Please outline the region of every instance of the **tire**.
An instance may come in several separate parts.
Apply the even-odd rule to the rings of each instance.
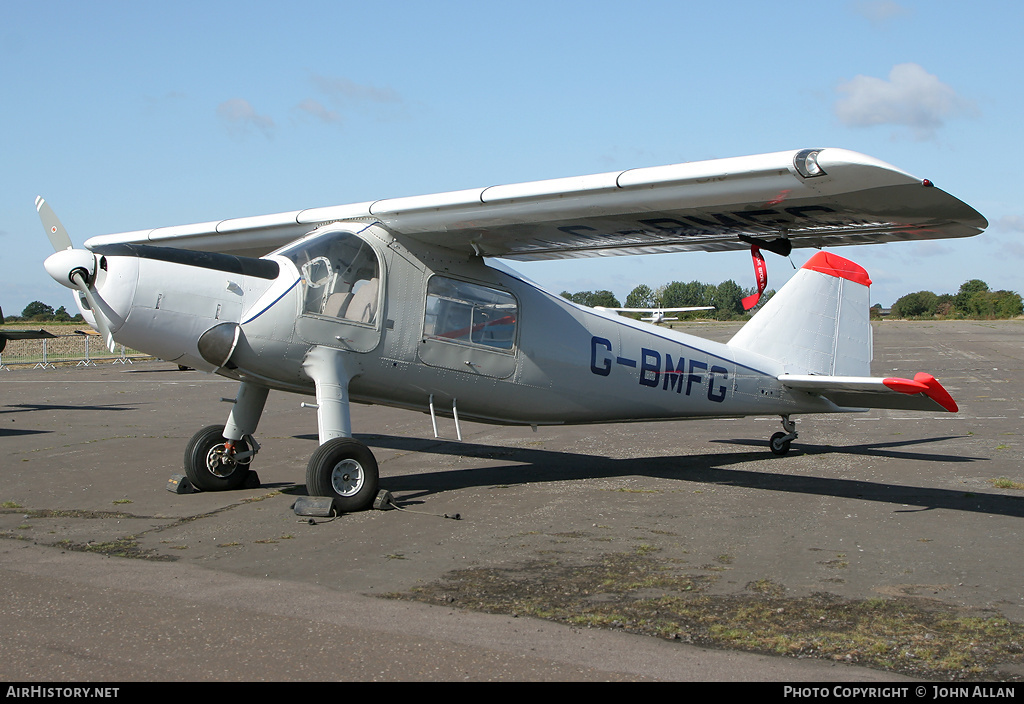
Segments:
[[[307,493],[311,496],[332,497],[335,509],[340,513],[360,511],[370,507],[379,490],[379,475],[378,466],[372,452],[362,443],[352,438],[335,438],[321,445],[313,454],[307,466]]]
[[[193,436],[186,447],[184,459],[185,474],[195,487],[203,491],[221,491],[237,489],[242,486],[249,472],[248,464],[242,464],[231,461],[225,462],[214,451],[226,442],[223,433],[224,425],[213,425],[202,429]],[[236,448],[239,453],[249,451],[249,444],[244,439],[236,442]]]
[[[782,432],[778,432],[773,434],[770,440],[770,448],[772,453],[778,456],[783,456],[789,452],[791,441],[787,440],[783,441],[787,434]]]

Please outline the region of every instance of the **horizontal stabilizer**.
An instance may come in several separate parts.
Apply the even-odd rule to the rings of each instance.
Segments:
[[[777,378],[786,387],[822,396],[839,406],[850,408],[885,408],[889,409],[957,412],[959,407],[950,395],[934,377],[926,373],[917,373],[913,380],[896,378],[802,375],[781,375]]]
[[[4,330],[0,331],[0,339],[7,340],[45,339],[49,339],[57,336],[45,330],[40,329],[38,330]]]

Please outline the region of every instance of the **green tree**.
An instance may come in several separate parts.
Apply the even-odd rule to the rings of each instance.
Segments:
[[[910,318],[934,316],[938,303],[938,296],[930,291],[919,291],[919,292],[907,294],[896,301],[892,306],[891,313],[894,317],[903,318]]]
[[[665,286],[661,294],[661,306],[668,307],[701,306],[714,304],[705,295],[707,285],[697,281],[686,283],[675,281]]]
[[[656,294],[646,284],[640,284],[633,289],[627,296],[625,303],[625,307],[636,308],[652,308],[660,306]]]
[[[53,320],[60,322],[68,322],[72,320],[70,315],[64,306],[60,306],[55,312],[53,316]]]
[[[620,307],[619,302],[611,291],[605,290],[598,291],[582,291],[574,293],[562,292],[561,296],[578,304],[590,307],[600,306],[604,307],[615,308]]]
[[[954,297],[953,301],[954,309],[962,315],[967,316],[976,315],[971,309],[977,307],[978,303],[971,304],[971,300],[976,294],[988,292],[989,288],[985,282],[978,279],[972,279],[962,284],[958,292]]]
[[[712,305],[716,306],[716,316],[720,319],[730,319],[736,317],[742,316],[745,312],[743,308],[742,301],[744,294],[743,290],[734,280],[727,280],[717,286]]]
[[[1002,290],[993,292],[995,313],[998,318],[1011,318],[1024,314],[1024,301],[1019,294],[1009,291]]]
[[[22,313],[22,317],[26,319],[35,320],[39,321],[52,319],[54,312],[53,308],[39,301],[34,301],[25,307]]]

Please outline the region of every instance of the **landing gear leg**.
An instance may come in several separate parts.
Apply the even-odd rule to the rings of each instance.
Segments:
[[[795,421],[791,420],[788,415],[782,415],[782,425],[785,432],[778,432],[772,435],[769,445],[772,453],[778,456],[782,456],[788,453],[792,441],[798,437]]]
[[[249,465],[259,449],[259,445],[252,436],[263,410],[269,389],[244,382],[240,386],[226,425],[209,426],[196,433],[190,440],[185,450],[184,467],[187,476],[194,486],[203,491],[216,491],[237,489],[244,484],[250,473]]]
[[[335,508],[340,512],[360,511],[370,507],[379,490],[379,474],[376,460],[367,446],[352,437],[348,386],[351,376],[346,366],[347,352],[331,348],[316,346],[308,353],[303,365],[304,372],[315,382],[320,446],[312,456],[307,467],[307,491],[312,496],[332,497]]]

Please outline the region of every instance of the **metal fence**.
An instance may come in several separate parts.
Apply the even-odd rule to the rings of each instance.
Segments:
[[[43,369],[54,368],[58,365],[65,366],[94,366],[102,363],[123,364],[130,364],[135,360],[152,358],[151,356],[126,348],[122,345],[118,346],[115,352],[110,352],[98,336],[80,333],[57,335],[51,338],[24,340],[8,340],[0,355],[0,371],[9,371],[13,366]]]

